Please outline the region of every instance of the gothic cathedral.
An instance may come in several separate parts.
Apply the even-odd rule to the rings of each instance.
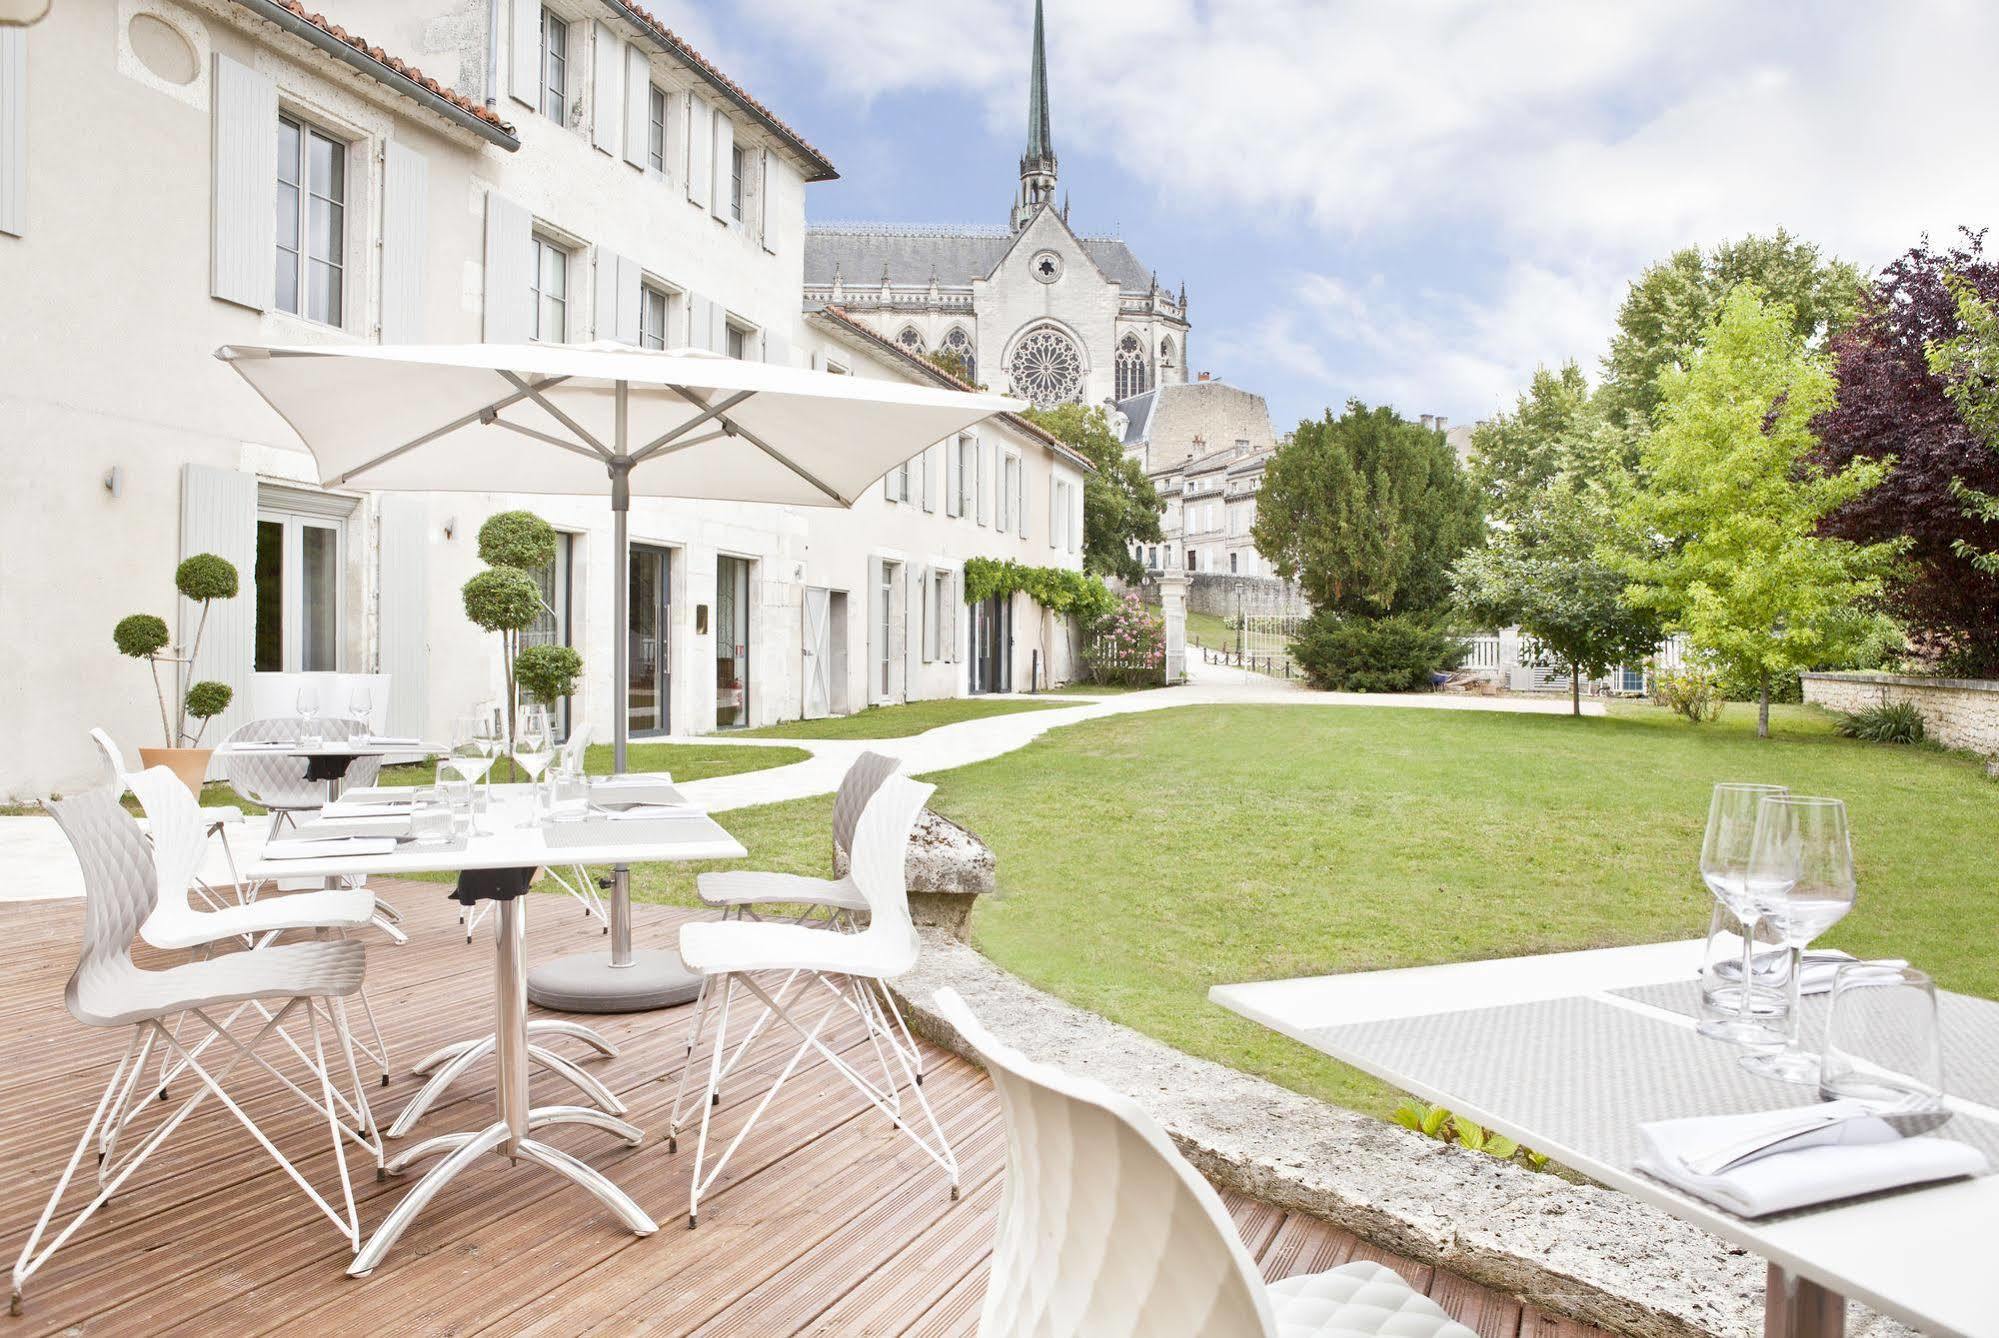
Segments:
[[[1046,407],[1069,402],[1107,405],[1186,378],[1189,327],[1185,286],[1169,293],[1119,237],[1081,236],[1069,228],[1067,200],[1057,207],[1058,160],[1052,145],[1041,0],[1036,0],[1026,146],[1009,224],[1003,227],[842,224],[808,226],[804,257],[805,307],[837,306],[913,354],[950,353],[975,382]]]

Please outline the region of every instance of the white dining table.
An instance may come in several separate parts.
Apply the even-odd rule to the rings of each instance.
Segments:
[[[601,816],[559,825],[535,819],[529,785],[495,785],[472,831],[432,846],[391,836],[392,849],[363,851],[337,840],[307,858],[269,858],[267,833],[243,862],[242,872],[248,879],[389,877],[425,873],[543,868],[552,865],[722,860],[744,858],[746,850],[702,810],[685,804],[669,816],[630,821]],[[394,1176],[431,1155],[446,1154],[403,1197],[358,1252],[347,1272],[360,1278],[372,1271],[395,1241],[444,1185],[490,1153],[541,1167],[583,1186],[613,1211],[637,1235],[655,1232],[654,1221],[610,1179],[570,1154],[530,1136],[548,1125],[583,1124],[613,1132],[632,1147],[643,1141],[643,1132],[600,1104],[533,1107],[528,1098],[528,1066],[532,1050],[525,989],[525,897],[499,899],[495,939],[496,1024],[489,1043],[497,1059],[497,1120],[480,1129],[431,1137],[381,1162],[380,1173]],[[395,787],[371,787],[350,792],[306,828],[281,838],[292,849],[315,837],[336,837],[344,829],[364,841],[396,821],[375,816],[348,822],[341,811],[406,800],[412,792]],[[488,1044],[480,1037],[452,1050]]]
[[[1210,1000],[1426,1100],[1466,1116],[1589,1176],[1755,1253],[1767,1261],[1767,1338],[1834,1338],[1843,1333],[1847,1297],[1929,1333],[1981,1338],[1999,1334],[1999,1270],[1992,1267],[1991,1229],[1999,1222],[1999,1175],[1985,1175],[1756,1219],[1742,1218],[1670,1187],[1634,1168],[1641,1121],[1801,1106],[1817,1099],[1815,1090],[1754,1076],[1739,1066],[1740,1049],[1697,1035],[1694,1008],[1705,944],[1693,941],[1219,986]],[[1960,1094],[1947,1098],[1954,1117],[1935,1133],[1979,1146],[1999,1170],[1999,1105],[1988,1095],[1999,1078],[1987,1063],[1999,1043],[1999,1003],[1945,994],[1946,1047],[1983,1100]]]

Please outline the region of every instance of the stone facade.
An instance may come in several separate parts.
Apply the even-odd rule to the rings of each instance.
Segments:
[[[1224,574],[1196,573],[1182,575],[1186,585],[1186,609],[1190,612],[1228,618],[1239,615],[1297,617],[1309,616],[1310,609],[1300,589],[1275,578],[1239,576]],[[1160,604],[1162,578],[1149,578],[1140,589],[1140,596],[1147,603]]]
[[[1187,384],[1166,386],[1119,401],[1112,416],[1112,427],[1120,435],[1127,458],[1141,464],[1162,500],[1162,542],[1133,550],[1148,570],[1269,576],[1269,565],[1256,550],[1250,535],[1265,468],[1276,444],[1265,399],[1260,395],[1205,376]]]
[[[1870,672],[1842,672],[1801,674],[1805,702],[1844,714],[1886,704],[1913,702],[1922,713],[1927,737],[1947,747],[1962,748],[1990,756],[1999,756],[1999,680],[1944,679]]]

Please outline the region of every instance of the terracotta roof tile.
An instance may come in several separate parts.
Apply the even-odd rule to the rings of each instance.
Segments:
[[[669,29],[646,9],[630,0],[619,0],[614,7],[625,11],[649,30],[655,38],[705,73],[719,86],[788,141],[795,150],[815,164],[817,171],[809,180],[829,180],[837,178],[838,173],[828,158],[761,102],[722,72],[697,50]]]
[[[269,0],[274,4],[372,59],[463,111],[509,134],[515,129],[482,103],[469,98],[448,87],[361,37],[349,33],[320,14],[308,10],[297,0]]]

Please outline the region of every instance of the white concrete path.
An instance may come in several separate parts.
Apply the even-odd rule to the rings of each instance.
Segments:
[[[795,747],[811,753],[810,759],[780,767],[686,783],[680,787],[689,798],[716,812],[832,793],[856,756],[869,749],[902,759],[907,772],[918,775],[955,769],[1021,749],[1052,729],[1106,716],[1198,705],[1280,705],[1298,707],[1398,707],[1563,715],[1570,709],[1567,699],[1491,698],[1467,695],[1322,693],[1246,671],[1189,662],[1189,682],[1183,686],[1076,699],[1071,707],[1016,712],[942,726],[909,737],[875,740],[751,739],[723,735],[675,736],[647,741],[748,747]],[[0,902],[81,896],[81,872],[65,839],[50,818],[36,816],[0,816]],[[1584,714],[1603,715],[1602,702],[1584,701]]]

